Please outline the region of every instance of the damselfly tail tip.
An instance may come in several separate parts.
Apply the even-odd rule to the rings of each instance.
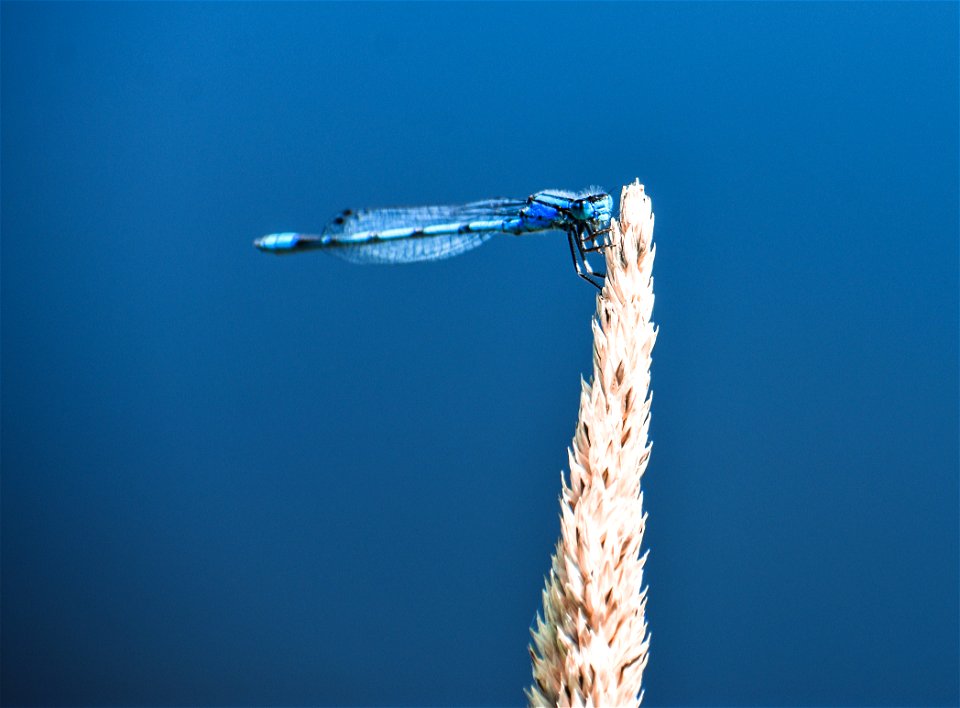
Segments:
[[[260,251],[278,254],[293,251],[298,245],[301,240],[300,234],[294,233],[274,233],[258,238],[254,240],[253,245]]]

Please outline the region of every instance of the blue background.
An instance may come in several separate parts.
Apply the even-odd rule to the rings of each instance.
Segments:
[[[645,680],[648,704],[957,704],[958,691],[958,5],[855,4],[497,5],[6,4],[2,6],[2,699],[5,704],[519,704],[531,672],[525,646],[558,528],[559,475],[576,418],[580,374],[589,372],[594,291],[575,277],[561,236],[503,238],[456,260],[403,267],[362,268],[314,254],[275,260],[252,249],[252,238],[274,230],[315,229],[343,207],[456,202],[598,183],[614,192],[637,176],[647,185],[657,216],[654,453],[646,478],[652,654]]]

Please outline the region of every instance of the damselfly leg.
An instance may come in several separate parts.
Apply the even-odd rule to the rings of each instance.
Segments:
[[[599,289],[602,288],[605,273],[595,272],[587,259],[586,253],[591,249],[585,248],[585,243],[594,239],[600,232],[592,236],[584,236],[585,229],[570,229],[567,233],[569,249],[577,275]],[[597,250],[603,249],[601,245]]]
[[[581,237],[580,242],[583,247],[583,252],[603,252],[609,244],[605,239],[600,237],[605,236],[611,232],[611,227],[597,230],[592,232],[588,231]]]

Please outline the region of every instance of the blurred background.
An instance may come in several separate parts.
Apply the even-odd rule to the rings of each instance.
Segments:
[[[316,230],[343,207],[449,203],[600,184],[614,194],[636,177],[647,186],[657,217],[653,454],[646,477],[652,655],[644,680],[648,705],[956,705],[958,686],[958,4],[2,4],[2,702],[7,705],[517,705],[531,676],[526,644],[559,526],[557,496],[576,417],[580,375],[589,375],[595,290],[575,277],[561,234],[501,238],[456,260],[402,267],[358,267],[316,254],[274,259],[251,248],[252,238],[277,230]]]

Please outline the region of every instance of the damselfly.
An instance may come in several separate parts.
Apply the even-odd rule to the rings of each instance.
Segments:
[[[575,193],[556,190],[540,191],[523,200],[493,199],[456,206],[434,206],[343,211],[329,222],[318,235],[292,232],[271,234],[255,240],[254,245],[263,251],[280,254],[312,250],[322,250],[356,263],[402,263],[443,259],[468,251],[482,244],[498,233],[518,235],[548,231],[561,231],[566,234],[572,259],[578,275],[599,288],[604,274],[594,271],[587,259],[587,253],[603,251],[607,242],[605,237],[610,231],[613,203],[612,197],[597,188]]]

